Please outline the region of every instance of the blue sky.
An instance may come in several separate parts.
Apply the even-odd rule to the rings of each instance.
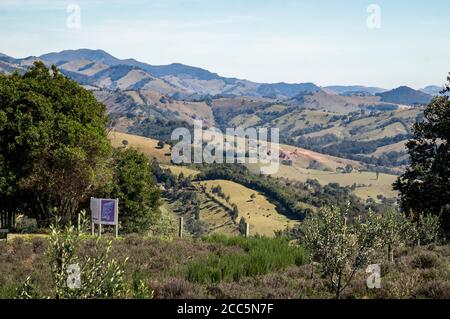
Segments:
[[[17,57],[22,57],[67,49],[84,48],[103,49],[120,58],[133,58],[152,64],[166,64],[176,62],[202,67],[219,74],[262,82],[313,82],[320,85],[355,84],[378,86],[389,88],[405,84],[417,88],[431,84],[442,85],[450,68],[450,0],[411,1],[395,0],[384,1],[372,0],[326,0],[304,1],[296,0],[125,0],[0,0],[0,52]],[[66,11],[69,4],[77,4],[80,8],[80,29],[67,28],[66,21],[70,14]],[[370,4],[377,4],[381,10],[380,28],[372,29],[367,26],[368,13],[367,9]]]

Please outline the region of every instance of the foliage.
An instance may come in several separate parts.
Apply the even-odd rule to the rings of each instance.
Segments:
[[[408,153],[411,159],[411,163],[404,174],[398,179],[394,186],[401,194],[401,205],[406,212],[414,212],[413,216],[417,216],[417,214],[429,214],[437,216],[441,216],[441,224],[448,235],[450,232],[450,147],[449,143],[450,137],[450,103],[449,96],[439,96],[434,98],[424,111],[424,121],[414,124],[414,131],[413,138],[407,144]]]
[[[414,224],[401,212],[397,210],[388,210],[382,214],[381,221],[381,228],[383,244],[387,248],[388,252],[388,258],[390,262],[394,262],[394,250],[399,247],[404,246],[413,243],[416,235],[415,228]]]
[[[109,257],[111,250],[111,241],[107,242],[104,248],[99,240],[96,243],[93,257],[87,257],[80,267],[79,265],[81,261],[78,255],[78,250],[80,243],[80,239],[74,227],[67,225],[62,230],[57,223],[51,227],[51,232],[47,254],[53,279],[52,295],[50,298],[62,299],[73,298],[91,299],[106,298],[125,298],[129,296],[130,292],[125,280],[124,271],[126,259],[123,263]],[[31,281],[30,277],[28,277],[18,292],[18,298],[31,298],[36,297]],[[73,273],[69,270],[75,266],[80,270],[79,285],[72,286],[70,284]]]
[[[132,280],[132,284],[133,298],[136,299],[152,299],[154,295],[154,291],[149,289],[146,283],[144,275],[137,271],[136,271],[134,272],[133,273]]]
[[[379,245],[381,228],[376,216],[370,211],[364,222],[359,218],[352,223],[348,223],[348,209],[344,210],[334,207],[327,207],[322,209],[316,214],[314,214],[304,221],[301,227],[303,234],[303,241],[306,247],[311,254],[312,259],[320,264],[323,275],[327,278],[329,286],[333,289],[336,298],[340,298],[342,291],[346,288],[353,278],[357,270],[367,264],[375,250]]]
[[[127,283],[130,288],[129,297],[137,298],[138,294],[133,287],[136,284],[154,289],[154,298],[217,298],[221,299],[236,298],[268,299],[333,298],[334,294],[327,289],[325,277],[318,271],[311,277],[311,263],[307,262],[299,266],[293,265],[258,276],[241,277],[239,281],[227,280],[211,284],[202,284],[187,281],[185,271],[188,264],[200,260],[204,261],[209,255],[220,256],[231,254],[246,254],[252,239],[218,236],[213,240],[208,237],[198,240],[164,240],[127,235],[123,240],[113,240],[110,258],[122,260],[129,256],[125,270]],[[404,298],[449,299],[450,291],[448,259],[450,258],[450,245],[430,245],[417,247],[405,247],[398,250],[396,256],[397,260],[395,264],[380,263],[382,276],[381,289],[367,289],[366,281],[368,275],[363,268],[356,273],[354,279],[342,293],[341,298],[360,299],[381,299]],[[54,296],[48,260],[45,255],[48,238],[38,238],[43,245],[38,247],[29,239],[21,240],[16,238],[7,242],[0,241],[0,298],[12,298],[17,297],[16,291],[29,275],[33,279],[29,281],[32,294],[38,298]],[[96,240],[82,235],[78,253],[80,261],[92,255]],[[146,293],[151,294],[150,288]]]
[[[245,218],[243,217],[242,216],[239,222],[239,230],[242,235],[246,235],[246,231],[247,223]]]
[[[147,231],[151,225],[155,224],[160,215],[159,206],[160,193],[155,184],[152,171],[152,167],[149,160],[144,155],[133,149],[119,150],[114,150],[113,157],[113,174],[111,183],[105,186],[103,190],[104,195],[110,198],[119,198],[119,221],[123,232],[130,233],[141,233]]]
[[[120,263],[114,259],[109,259],[112,244],[110,241],[106,243],[106,247],[101,247],[99,242],[97,242],[93,257],[88,257],[81,268],[81,289],[73,291],[77,294],[75,296],[79,298],[97,299],[102,298],[126,298],[129,294],[129,289],[126,283],[124,271],[126,262]]]
[[[17,288],[17,299],[34,299],[38,297],[32,284],[30,275],[29,275],[18,290]]]
[[[78,244],[77,235],[73,226],[67,226],[61,230],[59,225],[53,225],[51,228],[51,234],[49,238],[49,247],[47,253],[50,263],[54,286],[55,298],[59,299],[72,296],[72,292],[67,283],[67,273],[69,265],[76,264],[77,262],[77,257],[76,253]]]
[[[419,246],[421,244],[426,245],[438,242],[440,233],[440,216],[426,215],[421,214],[418,219],[417,228],[417,234]]]
[[[80,203],[88,198],[105,181],[105,159],[109,156],[110,147],[105,128],[107,119],[104,105],[98,102],[91,93],[59,73],[55,66],[49,71],[42,62],[36,62],[32,68],[25,74],[0,75],[0,198],[4,204],[0,210],[1,215],[12,214],[18,210],[36,219],[39,227],[47,226],[51,221],[49,213],[54,207],[58,207],[57,215],[63,217],[63,222],[68,222],[73,217]]]

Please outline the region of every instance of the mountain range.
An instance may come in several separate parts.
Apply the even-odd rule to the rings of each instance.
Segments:
[[[43,61],[47,66],[56,65],[61,72],[91,91],[98,100],[106,105],[111,121],[110,128],[116,131],[151,137],[161,140],[169,140],[173,128],[182,126],[189,127],[195,119],[202,120],[205,126],[213,126],[223,129],[230,127],[277,127],[280,131],[280,137],[283,143],[348,160],[353,160],[370,169],[383,170],[398,173],[408,160],[404,145],[410,137],[413,124],[423,118],[423,107],[442,89],[438,86],[428,86],[421,90],[415,90],[406,86],[390,89],[357,85],[338,85],[321,87],[313,83],[259,83],[241,79],[224,77],[204,69],[177,63],[166,65],[151,65],[132,59],[119,59],[102,50],[79,49],[45,54],[38,57],[16,58],[0,53],[0,73],[24,72],[37,60]],[[303,166],[334,170],[326,161],[309,161]]]
[[[379,102],[385,102],[411,105],[428,103],[433,95],[438,94],[438,86],[429,86],[420,91],[404,87],[391,91],[382,88],[359,86],[333,86],[321,87],[313,83],[258,83],[242,79],[224,77],[204,69],[177,63],[166,65],[152,65],[132,59],[119,59],[102,50],[78,49],[45,54],[38,57],[31,56],[23,59],[14,58],[4,54],[0,54],[0,72],[10,73],[16,69],[22,72],[37,60],[41,60],[48,65],[55,64],[66,76],[70,77],[91,89],[126,90],[140,91],[150,90],[180,100],[194,100],[210,96],[245,96],[283,100],[292,99],[305,93],[350,96],[380,96]]]

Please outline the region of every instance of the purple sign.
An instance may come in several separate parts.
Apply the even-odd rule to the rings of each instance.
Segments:
[[[102,200],[101,202],[101,206],[100,219],[102,223],[110,223],[114,224],[115,222],[116,201],[114,200]]]

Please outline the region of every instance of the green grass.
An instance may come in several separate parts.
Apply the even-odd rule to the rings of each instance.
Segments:
[[[253,237],[248,239],[241,237],[228,237],[221,235],[213,235],[204,239],[206,242],[217,243],[227,246],[235,246],[239,247],[244,251],[241,253],[233,253],[220,256],[216,254],[210,255],[205,258],[193,261],[186,266],[186,279],[191,282],[204,284],[211,283],[217,283],[223,281],[238,281],[241,277],[264,275],[270,272],[282,270],[290,266],[299,266],[305,263],[307,258],[305,251],[302,247],[290,245],[288,240],[284,238]]]

